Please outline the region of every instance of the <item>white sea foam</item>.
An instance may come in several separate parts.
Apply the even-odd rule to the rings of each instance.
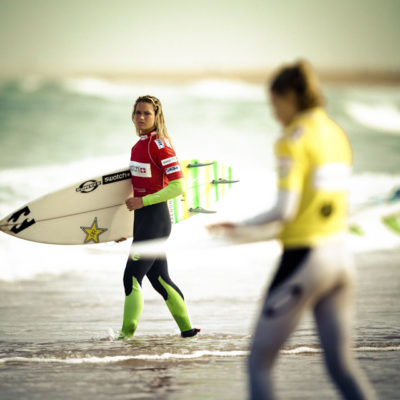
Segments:
[[[128,356],[119,355],[115,356],[108,356],[100,357],[94,356],[78,358],[68,358],[44,357],[9,357],[0,359],[0,364],[11,363],[51,363],[74,364],[100,364],[124,362],[132,360],[155,361],[179,360],[196,359],[206,357],[238,357],[247,355],[248,351],[217,351],[202,350],[187,354],[172,353],[154,354],[143,354]]]
[[[92,77],[88,77],[84,78],[79,78],[69,79],[62,81],[63,86],[66,90],[78,93],[83,95],[98,96],[109,100],[112,99],[123,99],[127,98],[131,99],[133,95],[138,89],[134,84],[130,84],[110,81]]]
[[[257,85],[244,82],[238,80],[204,79],[197,82],[187,87],[188,94],[202,98],[210,98],[222,100],[235,100],[239,99],[243,100],[258,101],[262,102],[265,101],[265,93],[262,85]]]
[[[392,134],[400,134],[400,110],[392,104],[384,104],[372,105],[355,102],[349,102],[344,106],[348,114],[359,123],[369,128]]]
[[[146,361],[153,361],[188,360],[204,358],[227,358],[244,357],[248,356],[249,351],[245,350],[233,350],[229,351],[211,350],[199,350],[188,354],[176,353],[149,354],[105,356],[101,357],[97,356],[77,357],[62,358],[56,357],[6,357],[0,359],[0,364],[17,363],[46,363],[69,364],[105,364],[125,362],[137,360]],[[286,355],[318,354],[323,352],[322,348],[306,346],[299,346],[294,348],[281,350],[281,354]],[[354,349],[354,351],[363,353],[374,352],[400,352],[400,346],[388,346],[384,347],[374,346],[363,346]]]
[[[257,101],[265,102],[265,94],[262,85],[256,85],[238,80],[220,79],[207,79],[197,80],[192,83],[183,83],[176,85],[173,89],[169,86],[162,83],[144,82],[139,80],[133,81],[126,81],[108,80],[92,77],[80,78],[68,79],[60,82],[66,90],[71,91],[85,95],[97,96],[107,99],[128,99],[132,100],[136,95],[141,95],[147,93],[156,93],[160,98],[182,95],[201,98],[227,100],[237,100],[237,99]]]
[[[282,354],[290,355],[311,354],[318,353],[322,353],[323,349],[315,347],[304,346],[300,346],[295,348],[282,350],[281,351]],[[355,348],[354,347],[354,351],[359,352],[400,352],[400,346],[388,346],[384,347],[374,346],[363,346]]]
[[[116,80],[110,80],[87,76],[89,77],[67,79],[60,81],[61,86],[68,91],[80,94],[84,96],[92,96],[99,97],[108,101],[126,101],[130,104],[139,96],[149,94],[153,94],[162,99],[170,99],[182,92],[182,86],[174,87],[165,83],[139,79],[134,81]]]

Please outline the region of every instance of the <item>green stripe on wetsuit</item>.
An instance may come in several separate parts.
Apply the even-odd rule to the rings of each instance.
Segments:
[[[158,280],[167,292],[168,296],[166,300],[166,303],[181,332],[184,332],[192,329],[191,323],[187,308],[183,298],[173,287],[169,285],[159,276]]]
[[[120,338],[132,338],[137,328],[140,317],[143,307],[143,301],[142,290],[137,280],[134,276],[132,279],[132,291],[125,299],[123,324]],[[166,304],[178,326],[181,332],[190,331],[192,327],[187,308],[183,298],[175,289],[164,281],[160,275],[158,280],[167,292]]]
[[[134,276],[132,279],[132,291],[129,295],[125,297],[124,311],[123,324],[120,338],[126,337],[130,338],[133,337],[135,331],[138,325],[139,319],[142,312],[143,306],[143,298],[141,288],[136,278]]]

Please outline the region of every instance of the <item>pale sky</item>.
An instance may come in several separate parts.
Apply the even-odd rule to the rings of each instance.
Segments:
[[[338,68],[400,72],[400,0],[149,0],[0,0],[0,75],[24,74],[113,73],[178,71],[199,72],[235,70],[259,70],[275,67],[281,63],[304,57],[320,68]]]

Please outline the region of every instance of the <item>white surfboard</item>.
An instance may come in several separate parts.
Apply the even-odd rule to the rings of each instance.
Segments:
[[[0,222],[0,230],[6,233],[22,239],[49,244],[66,244],[71,245],[100,243],[132,237],[134,212],[129,212],[125,204],[125,200],[132,195],[131,175],[129,169],[122,169],[84,180],[39,198],[23,206],[4,218]],[[218,162],[201,163],[196,160],[181,162],[187,188],[185,194],[170,202],[171,220],[176,223],[201,212],[209,212],[205,207],[209,205],[210,200],[216,201],[223,195],[225,190],[220,189],[221,185],[228,188],[233,181],[227,178],[231,175],[231,169]],[[209,188],[215,186],[215,191]]]
[[[132,193],[130,182],[130,172],[127,168],[82,181],[39,198],[23,206],[0,221],[0,229],[4,232],[19,238],[38,242],[54,244],[84,244],[104,242],[130,236],[132,235],[133,213],[129,212],[124,202]]]

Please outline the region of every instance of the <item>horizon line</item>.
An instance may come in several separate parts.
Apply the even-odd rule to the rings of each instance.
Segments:
[[[14,79],[27,77],[54,78],[65,78],[96,77],[113,80],[114,79],[145,79],[168,80],[211,79],[231,79],[242,80],[252,82],[264,82],[270,78],[277,68],[259,68],[257,69],[216,69],[202,70],[196,69],[174,70],[169,69],[167,70],[131,70],[127,69],[103,70],[90,70],[52,71],[38,71],[2,72],[0,74],[0,79]],[[400,84],[400,70],[393,70],[349,68],[322,68],[314,67],[322,82],[329,83],[355,83],[378,84]]]

